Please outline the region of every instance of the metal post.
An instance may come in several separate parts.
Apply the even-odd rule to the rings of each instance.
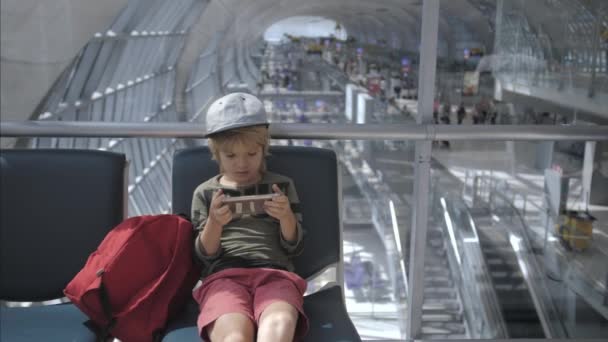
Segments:
[[[496,5],[495,29],[494,52],[495,54],[502,53],[503,26],[503,22],[504,0],[496,0]]]
[[[472,203],[473,207],[477,207],[479,205],[477,205],[479,201],[478,197],[479,195],[480,187],[479,182],[480,184],[480,177],[479,175],[475,175],[473,178],[472,193]]]
[[[595,20],[594,31],[592,38],[593,47],[592,45],[592,64],[591,77],[589,83],[588,95],[591,99],[595,96],[596,90],[595,92],[596,82],[596,77],[598,61],[598,55],[600,50],[601,38],[601,27],[600,18],[596,16]]]
[[[585,143],[584,158],[583,162],[582,179],[582,199],[584,207],[583,210],[588,211],[590,200],[591,193],[592,189],[592,181],[594,165],[595,154],[596,146],[596,142],[590,141]]]
[[[408,314],[406,328],[406,339],[418,339],[421,333],[422,311],[424,292],[424,264],[427,234],[428,208],[428,199],[430,184],[430,163],[432,143],[428,141],[416,141],[415,155],[414,206],[412,221],[412,229],[410,247],[408,306]],[[418,89],[419,95],[417,123],[431,123],[433,107],[438,35],[439,0],[423,0],[419,76]]]
[[[504,52],[502,48],[503,32],[503,24],[502,20],[503,14],[503,6],[504,8],[503,0],[496,0],[495,29],[495,35],[492,58],[496,61],[503,58],[506,58],[506,54]],[[502,68],[499,64],[495,62],[492,66],[492,72],[494,76],[494,99],[499,101],[503,101],[503,91],[502,82],[504,78],[503,71],[500,69]]]
[[[587,126],[583,125],[562,126],[536,125],[487,125],[483,127],[462,125],[396,124],[328,124],[272,123],[270,127],[271,139],[389,140],[407,141],[412,140],[438,141],[442,140],[497,141],[608,141],[608,125]],[[204,138],[204,128],[196,121],[199,117],[195,116],[192,122],[91,122],[41,121],[31,120],[19,122],[11,121],[0,121],[0,137],[72,137],[139,138],[143,137],[156,138],[182,138],[199,139]]]

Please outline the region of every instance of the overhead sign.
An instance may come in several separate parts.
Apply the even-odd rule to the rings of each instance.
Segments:
[[[469,96],[476,95],[478,91],[479,79],[479,73],[475,72],[465,72],[464,74],[463,87],[462,94],[466,96]]]
[[[472,48],[470,51],[470,57],[482,57],[484,54],[483,49],[481,48]]]

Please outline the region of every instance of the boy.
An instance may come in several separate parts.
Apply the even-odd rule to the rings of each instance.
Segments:
[[[192,293],[199,304],[200,312],[197,323],[201,337],[216,341],[232,340],[239,341],[293,341],[295,337],[302,337],[308,328],[308,323],[303,311],[303,295],[306,289],[306,281],[293,272],[293,265],[290,259],[301,251],[302,230],[300,214],[297,210],[299,201],[292,181],[287,177],[266,171],[264,158],[268,153],[269,135],[266,114],[262,102],[254,96],[244,93],[231,93],[215,101],[208,110],[206,121],[206,134],[213,157],[219,164],[220,173],[197,187],[193,195],[192,210],[192,221],[197,232],[195,242],[196,255],[205,265],[203,284]],[[276,193],[272,200],[264,201],[264,212],[260,214],[241,214],[233,212],[223,201],[229,196]]]

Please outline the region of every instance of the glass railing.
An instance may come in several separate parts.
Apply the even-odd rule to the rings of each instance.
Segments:
[[[345,289],[348,310],[362,337],[369,339],[404,339],[408,311],[408,298],[415,295],[423,296],[421,319],[422,338],[440,339],[446,336],[465,338],[499,338],[506,328],[500,328],[500,314],[493,303],[502,297],[514,302],[520,294],[527,293],[538,317],[545,315],[538,325],[545,336],[546,325],[555,320],[566,327],[568,337],[580,336],[582,322],[568,323],[569,315],[583,310],[585,317],[596,317],[585,322],[596,330],[593,335],[586,329],[587,337],[605,337],[602,301],[595,299],[595,308],[582,290],[595,283],[576,283],[571,279],[573,273],[584,258],[592,259],[590,252],[606,253],[606,246],[601,239],[606,220],[600,219],[587,254],[582,251],[563,251],[560,257],[562,279],[557,286],[544,277],[545,286],[536,285],[539,281],[521,281],[515,285],[514,277],[521,273],[542,277],[549,265],[535,253],[543,245],[529,221],[532,209],[542,205],[530,193],[536,183],[543,182],[544,177],[518,171],[519,179],[527,179],[527,193],[512,185],[510,191],[493,179],[504,179],[505,173],[497,170],[487,171],[484,162],[496,162],[502,169],[505,165],[495,143],[486,140],[507,135],[538,140],[548,137],[602,139],[608,137],[607,127],[572,127],[567,132],[560,126],[533,130],[525,126],[501,128],[503,133],[481,132],[474,127],[399,125],[290,124],[278,122],[270,126],[275,144],[312,145],[334,149],[340,159],[343,177]],[[78,139],[110,136],[133,148],[125,152],[133,165],[146,152],[146,145],[130,142],[168,139],[174,141],[176,148],[196,144],[198,140],[182,139],[200,137],[202,130],[194,123],[156,123],[136,124],[39,122],[19,124],[2,122],[2,135],[74,136]],[[411,238],[420,228],[411,228],[418,200],[414,192],[416,160],[412,139],[452,139],[450,151],[438,146],[433,153],[431,182],[434,186],[430,204],[422,288],[411,285],[409,277],[412,266],[421,262],[411,252]],[[497,262],[483,242],[494,237],[483,223],[507,235],[507,244],[515,254],[519,271],[501,271],[498,266],[512,262]],[[166,174],[171,168],[159,161],[157,168],[165,171],[153,177],[152,171],[147,171],[155,185],[164,184],[140,195],[148,198],[149,203],[133,198],[134,202],[152,212],[159,212],[154,206],[164,185],[171,186]],[[501,278],[501,272],[508,273],[512,284],[494,284],[495,278]],[[531,151],[541,157],[544,150],[521,146],[512,151]],[[472,145],[462,140],[471,136],[487,142]],[[508,290],[516,290],[525,283],[525,291],[508,294]],[[569,291],[575,294],[574,299],[560,295]],[[549,300],[557,313],[550,316]],[[518,215],[526,203],[522,223]],[[478,173],[493,174],[482,178]],[[174,150],[165,150],[169,157]],[[487,203],[487,209],[479,208]]]
[[[505,338],[509,336],[505,322],[480,243],[475,223],[465,203],[459,196],[440,186],[438,180],[434,185],[432,206],[434,215],[440,222],[450,268],[461,300],[471,338]]]
[[[528,141],[487,143],[483,145],[467,141],[451,141],[450,149],[440,148],[434,151],[434,159],[440,169],[444,169],[453,178],[452,191],[465,202],[476,226],[484,257],[499,298],[504,295],[511,314],[504,314],[509,329],[509,320],[516,321],[527,333],[522,337],[531,337],[532,329],[525,328],[517,317],[523,317],[541,328],[536,333],[549,337],[585,338],[607,336],[606,294],[608,271],[599,260],[605,260],[608,247],[606,243],[606,210],[605,191],[608,177],[602,170],[602,153],[595,154],[596,148],[602,149],[603,143],[562,141]],[[512,298],[526,298],[518,308],[511,307]],[[522,310],[525,304],[534,310]]]

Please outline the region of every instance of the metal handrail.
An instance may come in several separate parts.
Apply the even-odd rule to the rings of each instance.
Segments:
[[[452,253],[457,253],[467,259],[462,262],[468,262],[468,267],[456,266],[461,273],[455,275],[460,278],[459,283],[461,293],[472,290],[477,292],[483,312],[477,313],[485,319],[489,329],[494,333],[492,336],[484,335],[482,330],[478,332],[483,334],[480,336],[473,336],[473,338],[504,338],[508,337],[508,333],[498,300],[489,275],[489,271],[479,243],[477,229],[468,206],[464,202],[461,198],[453,194],[448,193],[447,196],[441,196],[448,200],[443,210],[447,212],[450,219],[453,225],[454,233],[458,234],[457,239],[462,242],[463,247],[460,251],[452,247],[450,243],[446,244]],[[465,212],[471,229],[468,236],[464,236],[463,227],[456,222],[453,218],[454,203],[458,203]],[[474,277],[468,278],[470,275],[466,270],[473,270]],[[466,239],[473,239],[475,243],[465,243]],[[475,316],[469,316],[469,319],[475,319]],[[473,326],[472,322],[469,322],[470,326]],[[470,263],[478,262],[474,265]]]
[[[531,278],[543,273],[542,269],[534,256],[527,255],[532,249],[532,245],[528,236],[528,232],[530,229],[518,209],[503,193],[496,191],[495,196],[501,198],[514,215],[520,225],[518,229],[520,233],[524,248],[524,252],[515,251],[521,268],[521,262],[530,271],[526,272],[522,272],[530,293],[546,336],[549,338],[559,338],[568,336],[566,329],[560,319],[558,319],[559,315],[550,297],[548,288],[543,280],[534,280]],[[510,226],[512,230],[516,226],[515,224]]]
[[[544,333],[546,337],[551,338],[562,337],[567,336],[564,328],[557,316],[557,312],[550,298],[548,298],[548,291],[543,281],[534,281],[530,278],[534,275],[542,274],[540,266],[533,256],[526,255],[531,249],[531,243],[528,237],[528,233],[529,229],[517,207],[511,202],[507,195],[497,189],[492,183],[496,179],[490,176],[481,174],[481,179],[488,183],[487,196],[489,197],[485,199],[494,213],[495,202],[496,198],[500,198],[504,202],[520,225],[519,227],[514,223],[508,226],[511,232],[517,230],[518,235],[523,241],[524,251],[515,251],[518,261],[519,268],[528,270],[527,272],[521,271],[527,286]],[[513,222],[513,215],[511,218],[511,222]]]
[[[569,140],[600,141],[608,141],[608,125],[590,126],[548,126],[526,125],[460,126],[452,125],[396,124],[293,124],[271,123],[270,128],[271,137],[277,139],[328,139],[361,140],[455,140],[478,141],[565,141]],[[0,125],[0,137],[121,137],[204,138],[204,124],[180,122],[172,123],[154,123],[57,121],[2,121]]]

